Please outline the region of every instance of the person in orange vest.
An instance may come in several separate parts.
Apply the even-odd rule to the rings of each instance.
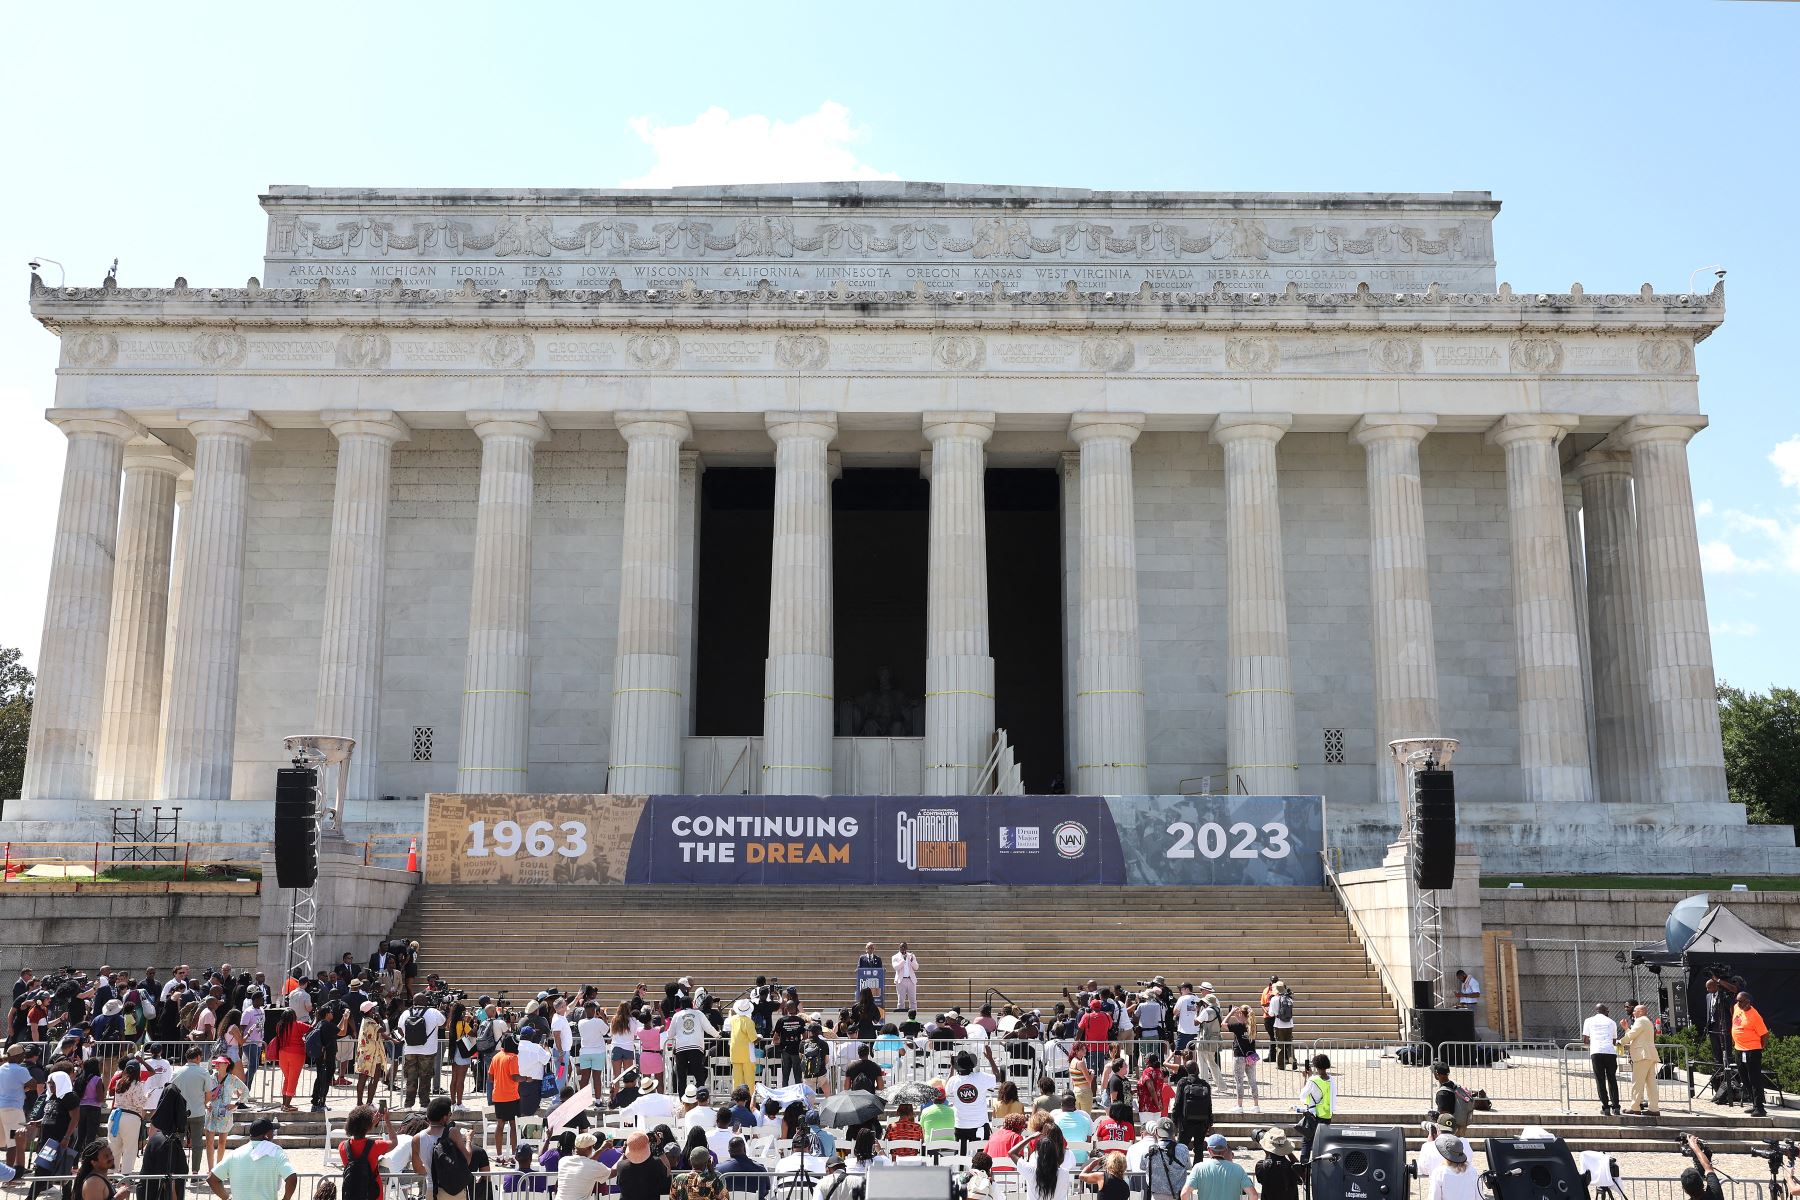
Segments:
[[[1259,1003],[1262,1014],[1265,1033],[1272,1048],[1274,1043],[1274,1017],[1269,1011],[1269,1004],[1276,991],[1276,985],[1281,982],[1279,975],[1271,975],[1267,984],[1262,991]]]
[[[1769,1037],[1769,1031],[1749,992],[1743,989],[1738,993],[1732,1017],[1731,1032],[1733,1046],[1737,1053],[1752,1106],[1748,1115],[1766,1117],[1762,1059]]]

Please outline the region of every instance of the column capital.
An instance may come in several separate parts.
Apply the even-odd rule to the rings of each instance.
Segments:
[[[1279,441],[1292,425],[1292,415],[1283,413],[1260,414],[1240,413],[1221,413],[1215,420],[1211,429],[1212,441],[1221,444],[1245,440],[1267,441],[1272,444]]]
[[[496,437],[524,438],[534,444],[549,437],[550,429],[540,413],[534,410],[474,410],[465,415],[470,428],[484,441]]]
[[[1348,435],[1352,442],[1365,446],[1381,441],[1404,441],[1418,444],[1438,425],[1438,416],[1431,414],[1365,414],[1356,421]]]
[[[131,444],[126,447],[122,469],[128,472],[138,470],[168,473],[179,478],[186,472],[191,472],[191,457],[158,441],[145,444]]]
[[[1649,442],[1675,442],[1685,445],[1694,435],[1708,426],[1709,418],[1698,414],[1679,414],[1675,415],[1638,415],[1630,417],[1606,439],[1605,445],[1628,450]]]
[[[1629,477],[1632,472],[1631,455],[1627,451],[1593,449],[1576,458],[1572,465],[1577,481],[1584,481],[1593,477],[1614,475]]]
[[[1486,432],[1486,440],[1491,444],[1505,447],[1516,443],[1540,441],[1554,445],[1578,425],[1578,417],[1565,414],[1522,413],[1503,416]]]
[[[142,426],[132,417],[118,409],[71,409],[53,408],[46,411],[45,419],[60,428],[68,436],[79,434],[96,434],[114,438],[121,442],[126,442],[133,438],[148,436]]]
[[[1071,416],[1069,436],[1077,444],[1096,439],[1118,439],[1133,444],[1141,432],[1146,420],[1145,414],[1139,413],[1077,412]]]
[[[683,442],[692,436],[692,425],[686,412],[671,410],[623,410],[613,414],[619,433],[629,442],[643,439],[670,438]]]
[[[782,410],[765,413],[765,427],[770,437],[777,442],[790,438],[816,438],[829,443],[836,436],[838,429],[837,416],[834,412],[824,411]]]
[[[339,441],[352,436],[374,437],[393,443],[409,440],[412,430],[393,410],[329,410],[320,413],[320,419]]]
[[[941,439],[956,437],[973,438],[984,444],[989,440],[995,428],[995,414],[991,412],[971,411],[948,411],[944,412],[927,412],[922,415],[922,427],[924,436],[934,443]]]
[[[272,435],[268,426],[248,409],[184,409],[177,412],[177,420],[186,426],[195,437],[210,436],[233,438],[247,442],[268,441]]]

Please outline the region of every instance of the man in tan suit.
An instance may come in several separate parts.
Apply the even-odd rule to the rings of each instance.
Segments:
[[[1653,1116],[1660,1116],[1660,1105],[1655,1076],[1660,1061],[1655,1041],[1655,1029],[1647,1014],[1647,1005],[1639,1004],[1634,1009],[1631,1023],[1618,1040],[1618,1044],[1628,1051],[1632,1082],[1632,1101],[1634,1113],[1641,1114],[1647,1105],[1648,1113]]]

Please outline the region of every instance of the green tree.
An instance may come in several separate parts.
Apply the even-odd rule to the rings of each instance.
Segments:
[[[12,799],[20,796],[32,710],[35,680],[33,673],[22,664],[20,651],[16,648],[0,647],[0,799]]]
[[[1745,691],[1721,682],[1717,690],[1729,795],[1733,801],[1745,804],[1751,823],[1800,825],[1800,692],[1790,688],[1773,688],[1766,694]]]

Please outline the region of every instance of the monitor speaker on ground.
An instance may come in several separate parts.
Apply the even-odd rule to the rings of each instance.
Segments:
[[[1314,1133],[1310,1176],[1312,1200],[1381,1200],[1384,1196],[1401,1200],[1409,1195],[1409,1183],[1405,1173],[1405,1136],[1398,1126],[1323,1125]]]
[[[1589,1200],[1589,1185],[1577,1168],[1572,1154],[1563,1139],[1488,1138],[1485,1142],[1490,1190],[1497,1200]]]
[[[301,889],[313,887],[317,878],[317,770],[307,767],[289,767],[278,770],[275,804],[274,847],[277,887]]]
[[[952,1195],[952,1171],[950,1167],[930,1166],[905,1167],[871,1165],[868,1169],[863,1193],[865,1200],[949,1200]]]

